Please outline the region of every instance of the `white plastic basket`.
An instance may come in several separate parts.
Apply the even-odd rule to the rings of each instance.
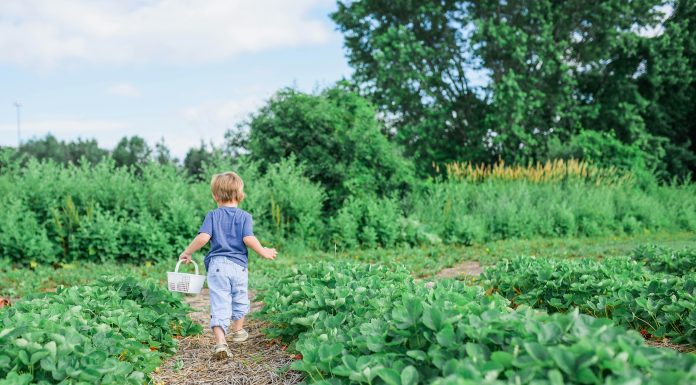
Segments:
[[[182,261],[179,261],[176,265],[174,272],[167,272],[168,282],[168,289],[171,291],[192,294],[199,294],[202,288],[206,277],[203,275],[199,275],[199,268],[195,261],[192,261],[195,268],[195,274],[179,273],[178,271]]]

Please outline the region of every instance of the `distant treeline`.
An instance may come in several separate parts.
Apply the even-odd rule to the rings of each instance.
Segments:
[[[189,175],[199,175],[205,162],[210,162],[216,157],[223,156],[221,150],[216,148],[211,144],[201,142],[200,146],[189,150],[183,160],[174,157],[162,139],[152,146],[139,136],[123,137],[113,150],[100,147],[96,139],[84,139],[80,138],[74,141],[68,141],[60,140],[50,133],[42,138],[33,138],[23,143],[14,156],[24,162],[30,159],[45,160],[50,160],[60,164],[76,164],[83,162],[90,164],[95,164],[110,158],[119,167],[141,167],[147,164],[154,163],[163,165],[169,164],[181,167],[186,170]]]

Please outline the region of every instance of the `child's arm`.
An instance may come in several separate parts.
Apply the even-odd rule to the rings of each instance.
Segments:
[[[273,248],[264,248],[255,236],[247,236],[243,238],[245,245],[253,250],[259,255],[264,258],[273,260],[277,255],[277,251]]]
[[[207,244],[211,237],[211,235],[206,233],[199,233],[183,252],[180,254],[179,260],[183,261],[186,265],[192,261],[192,254],[200,249]]]

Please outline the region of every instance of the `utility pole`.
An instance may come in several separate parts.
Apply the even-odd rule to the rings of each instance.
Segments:
[[[18,101],[14,101],[14,106],[16,107],[17,121],[17,136],[18,144],[17,149],[19,150],[21,146],[21,128],[20,111],[22,106]]]

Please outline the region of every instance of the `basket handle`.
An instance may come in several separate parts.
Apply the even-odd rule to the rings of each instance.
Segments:
[[[195,274],[198,275],[199,275],[199,269],[197,263],[193,260],[190,261],[194,264],[195,270]],[[180,265],[182,262],[180,259],[177,263],[175,268],[175,272],[179,273],[178,272]]]

